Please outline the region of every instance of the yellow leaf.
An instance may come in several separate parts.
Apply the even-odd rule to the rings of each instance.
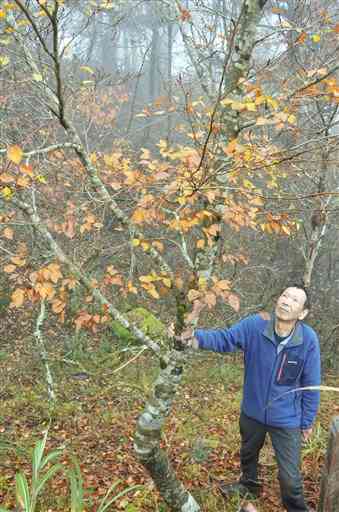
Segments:
[[[142,153],[141,155],[141,159],[144,160],[150,160],[151,156],[150,154],[150,150],[149,150],[145,148],[141,148]]]
[[[203,249],[205,246],[205,240],[203,239],[199,239],[196,244],[196,247],[199,249]]]
[[[1,38],[0,41],[1,44],[7,46],[11,43],[11,39],[9,37],[7,38]]]
[[[282,225],[281,227],[282,233],[283,231],[286,235],[290,235],[291,233],[290,229],[286,225]]]
[[[97,156],[95,152],[94,152],[90,154],[90,160],[93,165],[95,165],[97,161]]]
[[[232,102],[231,106],[232,110],[241,111],[245,109],[246,107],[247,106],[243,103],[235,101],[236,102]]]
[[[246,105],[246,109],[249,111],[253,111],[255,112],[257,110],[256,106],[254,102],[250,102],[245,104]]]
[[[134,240],[133,238],[131,242],[132,246],[136,247],[140,245],[140,240],[135,238]]]
[[[193,302],[195,300],[200,297],[200,292],[197,290],[193,289],[189,290],[189,291],[187,296],[189,301]]]
[[[162,280],[166,287],[167,286],[169,288],[171,288],[172,284],[172,282],[170,278],[163,278]]]
[[[147,242],[141,242],[141,246],[144,251],[146,251],[150,248],[150,244]]]
[[[147,288],[147,292],[154,298],[159,299],[160,297],[159,293],[157,291],[154,286],[150,286],[152,287]]]
[[[137,208],[134,212],[132,216],[133,223],[134,222],[138,224],[143,223],[146,219],[146,213],[143,209]]]
[[[4,272],[9,273],[11,273],[15,271],[16,270],[16,266],[15,265],[7,264],[9,265],[4,266]]]
[[[321,40],[321,36],[318,34],[314,34],[310,37],[312,37],[313,42],[319,42]]]
[[[155,280],[154,276],[150,275],[143,275],[145,276],[140,276],[139,279],[141,282],[146,283],[150,283]]]
[[[21,267],[25,265],[26,261],[26,260],[19,257],[19,256],[15,256],[11,258],[11,262],[15,264],[16,265]]]
[[[47,183],[46,178],[42,175],[37,175],[36,178],[37,181],[41,183],[45,184]]]
[[[12,293],[11,300],[13,305],[17,307],[21,307],[24,301],[25,297],[25,290],[23,289],[18,288]]]
[[[276,100],[271,97],[266,97],[267,104],[270,105],[275,111],[278,107],[278,103],[277,100]]]
[[[23,152],[21,148],[17,145],[12,145],[14,146],[10,146],[7,151],[7,158],[11,161],[17,164],[19,164],[21,161],[23,156]]]
[[[225,106],[229,105],[233,103],[233,100],[229,98],[227,98],[223,99],[220,103],[224,106]]]
[[[41,82],[43,80],[43,76],[39,73],[34,73],[32,76],[34,80],[34,81]]]
[[[81,66],[80,69],[82,71],[87,72],[93,75],[94,74],[94,70],[91,67],[87,66]]]
[[[11,240],[13,239],[13,234],[14,234],[12,229],[7,227],[6,227],[3,232],[3,236],[8,239]]]
[[[207,284],[207,281],[205,277],[201,276],[198,281],[200,289],[201,288],[205,288]]]
[[[6,16],[6,12],[2,9],[0,9],[0,19],[3,18],[7,17]]]
[[[292,114],[287,118],[289,119],[287,119],[290,124],[296,124],[297,120],[296,116]]]
[[[10,61],[9,57],[5,56],[0,56],[0,66],[6,66]]]
[[[249,180],[245,179],[244,178],[243,183],[244,187],[251,190],[253,187],[254,189],[254,185]]]

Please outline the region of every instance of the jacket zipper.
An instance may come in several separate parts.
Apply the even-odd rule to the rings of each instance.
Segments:
[[[282,363],[279,370],[277,378],[277,381],[280,381],[282,373],[283,368],[287,357],[287,355],[285,351],[282,361]]]
[[[268,388],[266,400],[265,422],[265,424],[268,424],[268,408],[269,404],[268,402],[271,390],[272,385],[272,381],[276,373],[277,361],[279,360],[280,354],[281,353],[277,354],[276,355],[275,363],[274,365],[271,376]],[[276,380],[279,380],[281,376],[282,369],[287,356],[287,355],[284,349],[282,358],[282,362],[279,370],[278,379]]]

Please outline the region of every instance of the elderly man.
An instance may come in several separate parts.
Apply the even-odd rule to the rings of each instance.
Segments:
[[[245,374],[240,420],[241,446],[240,454],[242,475],[239,482],[220,487],[224,495],[238,493],[243,496],[249,493],[258,497],[261,489],[258,479],[258,458],[267,433],[270,435],[279,468],[279,479],[283,506],[290,512],[303,512],[310,511],[304,499],[302,478],[300,472],[300,456],[302,440],[309,440],[319,405],[319,392],[309,390],[289,392],[299,387],[318,386],[321,379],[319,341],[313,329],[303,322],[308,312],[309,304],[307,292],[302,286],[294,285],[285,289],[278,299],[273,314],[261,313],[247,317],[227,330],[223,329],[185,331],[181,337],[181,341],[191,347],[218,352],[233,352],[240,349],[244,352]]]

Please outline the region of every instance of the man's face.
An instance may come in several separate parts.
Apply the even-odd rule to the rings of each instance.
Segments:
[[[301,320],[305,318],[308,312],[305,308],[306,296],[305,292],[301,289],[293,287],[289,287],[280,296],[277,301],[275,310],[275,314],[278,319],[284,321],[294,321]]]

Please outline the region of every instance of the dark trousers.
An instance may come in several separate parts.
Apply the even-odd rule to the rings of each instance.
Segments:
[[[251,491],[258,489],[258,463],[259,453],[264,443],[267,432],[270,436],[278,465],[279,473],[279,481],[283,506],[290,512],[305,512],[309,510],[305,502],[303,492],[303,484],[300,471],[301,449],[301,429],[279,428],[264,425],[248,417],[243,413],[241,413],[240,420],[241,446],[240,456],[241,460],[241,472],[242,470],[241,482]]]

